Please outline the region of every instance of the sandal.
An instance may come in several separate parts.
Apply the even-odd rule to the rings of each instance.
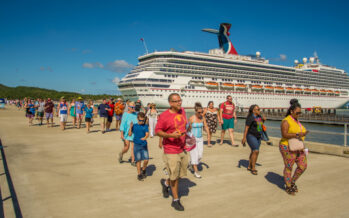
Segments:
[[[251,170],[253,169],[250,170],[253,175],[258,175],[258,171],[256,170]]]
[[[291,187],[293,186],[289,187],[286,186],[285,189],[286,193],[290,195],[295,195],[295,192],[293,188]]]
[[[291,187],[293,190],[293,191],[297,193],[298,192],[298,188],[295,183],[291,183]]]

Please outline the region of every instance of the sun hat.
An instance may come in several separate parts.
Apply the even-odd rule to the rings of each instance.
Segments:
[[[80,95],[77,99],[79,100],[83,99]]]

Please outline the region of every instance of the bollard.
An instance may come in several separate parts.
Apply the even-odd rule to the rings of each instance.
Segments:
[[[346,148],[347,144],[347,123],[345,123],[344,126],[344,145]]]

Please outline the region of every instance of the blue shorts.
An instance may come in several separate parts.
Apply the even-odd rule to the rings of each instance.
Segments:
[[[261,138],[258,139],[258,138],[251,134],[247,134],[247,137],[246,135],[247,142],[252,151],[256,151],[254,150],[258,151],[260,147],[261,143]]]
[[[143,160],[148,160],[149,158],[148,150],[147,147],[144,147],[140,145],[136,145],[135,143],[134,148],[134,153],[135,161],[137,162]]]
[[[116,119],[117,121],[118,119],[118,121],[122,119],[122,114],[120,115],[115,115]]]

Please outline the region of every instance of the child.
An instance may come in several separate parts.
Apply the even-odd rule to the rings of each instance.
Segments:
[[[131,123],[130,129],[129,131],[129,135],[130,137],[133,133],[134,135],[134,145],[133,150],[138,174],[137,179],[141,181],[142,180],[147,177],[146,176],[146,169],[148,162],[149,158],[147,144],[146,138],[147,139],[149,135],[148,129],[149,127],[145,123],[146,118],[144,113],[143,112],[139,112],[137,116],[138,121],[138,125],[137,123],[135,124]],[[143,159],[143,166],[141,170],[141,162]]]
[[[87,106],[87,108],[85,108],[85,119],[87,131],[88,134],[90,131],[91,123],[93,116],[93,107],[92,109],[90,102]]]

